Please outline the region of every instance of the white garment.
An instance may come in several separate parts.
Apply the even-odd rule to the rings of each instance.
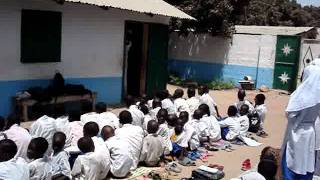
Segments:
[[[128,110],[131,114],[132,118],[133,119],[132,124],[140,127],[143,127],[144,113],[137,108],[139,107],[135,105],[131,105]]]
[[[45,115],[38,119],[31,125],[30,134],[33,137],[31,138],[41,137],[45,138],[48,142],[49,146],[46,155],[50,155],[52,151],[52,140],[53,136],[56,131],[56,126],[55,119],[52,118]]]
[[[66,151],[62,151],[57,154],[52,156],[53,174],[53,175],[62,174],[71,178],[71,168],[69,162],[69,155]]]
[[[31,136],[27,130],[23,128],[16,124],[14,124],[7,130],[3,132],[7,135],[7,138],[13,140],[17,146],[18,150],[16,155],[14,156],[17,157],[21,157],[25,159],[27,158],[27,149],[29,144],[31,140]]]
[[[211,115],[211,116],[204,115],[200,120],[202,122],[206,124],[206,131],[209,131],[206,134],[206,136],[209,136],[210,140],[215,141],[217,141],[221,139],[221,128],[219,123],[215,117],[216,116]]]
[[[167,110],[168,114],[175,114],[176,112],[176,110],[174,104],[171,100],[172,99],[167,98],[163,100],[162,101],[162,108]]]
[[[260,121],[260,125],[262,128],[265,121],[267,110],[267,108],[265,104],[260,104],[262,105],[258,105],[255,107],[255,111],[258,113]]]
[[[165,147],[164,154],[167,155],[171,153],[169,152],[171,152],[173,148],[172,145],[170,138],[171,136],[169,131],[170,131],[167,124],[163,123],[164,124],[160,124],[159,127],[157,134],[162,137],[163,141],[164,141],[163,143]]]
[[[150,114],[146,114],[144,117],[143,124],[143,130],[147,131],[147,126],[149,121],[154,120],[151,116]]]
[[[237,121],[237,117],[229,117],[224,120],[220,121],[219,122],[219,123],[221,127],[221,128],[228,127],[229,129],[229,131],[227,135],[226,136],[226,140],[234,140],[236,138],[240,135],[240,123]]]
[[[100,160],[99,156],[97,156],[97,154],[93,152],[91,152],[83,155],[79,155],[75,161],[74,165],[71,172],[72,177],[76,180],[101,180],[106,178],[106,175],[104,167],[108,165],[103,164],[103,161]]]
[[[80,121],[74,121],[69,123],[70,130],[71,146],[77,146],[77,143],[80,138],[83,137],[83,128],[84,124]]]
[[[132,165],[131,169],[136,169],[139,162],[140,153],[142,146],[144,136],[144,132],[142,128],[141,127],[130,124],[125,124],[121,127],[123,128],[116,129],[115,134],[115,136],[119,137],[119,138],[124,140],[129,146],[129,150],[130,154],[129,155],[130,157],[133,161],[133,167]]]
[[[266,180],[261,174],[255,171],[247,173],[243,175],[238,179],[245,180]],[[279,166],[278,168],[280,168]]]
[[[162,137],[156,134],[148,134],[143,140],[142,150],[141,151],[140,158],[139,158],[141,162],[145,162],[148,166],[154,166],[158,165],[161,156],[163,155],[165,148],[164,146]]]
[[[102,128],[107,125],[113,127],[111,128],[115,129],[119,128],[119,119],[114,113],[110,112],[106,112],[99,114],[100,118],[100,126],[102,126]]]
[[[99,124],[98,116],[100,116],[95,112],[89,112],[91,113],[87,113],[80,116],[80,120],[84,125],[89,122],[94,122],[98,124]]]
[[[149,111],[149,113],[152,119],[156,120],[157,119],[157,115],[159,111],[161,108],[159,107],[152,109]]]
[[[289,102],[286,111],[289,112],[297,111],[311,107],[316,105],[320,103],[320,96],[318,95],[320,91],[320,67],[315,65],[310,65],[304,69],[303,77],[303,81],[297,89],[291,94]]]
[[[90,138],[93,140],[95,148],[94,152],[99,159],[100,165],[102,168],[100,174],[105,177],[108,173],[110,169],[110,155],[109,151],[106,146],[103,139],[99,137],[94,136],[94,137]]]
[[[188,144],[190,149],[193,150],[195,150],[200,147],[200,142],[198,134],[196,129],[187,123],[184,126],[185,137],[184,137],[186,142],[188,139]]]
[[[249,113],[253,112],[254,108],[254,106],[252,105],[250,101],[246,100],[242,101],[239,101],[234,104],[237,108],[239,113],[239,110],[240,112],[241,106],[245,104],[249,106]]]
[[[63,132],[66,136],[65,148],[66,147],[70,147],[72,145],[71,128],[69,124],[69,120],[68,116],[63,116],[61,117],[60,117],[55,120],[56,126],[56,131]]]
[[[24,159],[19,157],[18,158],[14,158],[8,161],[2,162],[0,162],[0,179],[5,180],[29,180],[30,175],[29,174],[29,169],[28,165]]]
[[[314,125],[317,118],[320,118],[320,104],[300,111],[294,112],[288,112],[288,122],[287,129],[283,145],[282,150],[286,149],[286,160],[288,168],[294,172],[298,174],[304,175],[308,172],[314,172],[315,162],[315,157],[316,141]]]
[[[176,112],[179,116],[180,112],[181,112],[185,111],[189,113],[190,115],[190,110],[188,105],[185,99],[181,98],[178,98],[174,100],[174,104],[176,111]]]
[[[236,121],[237,119],[240,125],[240,135],[246,136],[247,133],[249,128],[249,120],[248,116],[244,115],[244,116],[237,117],[236,119]]]
[[[110,154],[110,159],[111,163],[110,168],[111,173],[115,176],[121,178],[125,177],[130,171],[130,167],[131,168],[133,164],[133,160],[129,157],[129,145],[123,140],[118,137],[114,136],[105,141],[106,146],[109,150]]]
[[[29,168],[30,176],[30,180],[46,180],[51,179],[51,178],[53,175],[53,168],[52,163],[49,159],[49,158],[45,156],[45,157],[34,160],[28,164]]]
[[[199,99],[200,99],[200,103],[203,104],[207,104],[209,106],[210,114],[216,116],[217,112],[216,114],[215,106],[217,106],[216,102],[214,100],[208,93],[203,93],[205,94],[201,95]]]
[[[198,110],[199,104],[200,106],[200,102],[199,98],[195,97],[192,97],[186,100],[186,101],[189,107],[190,111],[190,115],[192,115],[197,108]]]

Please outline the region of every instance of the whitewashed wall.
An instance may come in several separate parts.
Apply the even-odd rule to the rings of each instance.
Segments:
[[[258,58],[259,48],[260,46],[260,62],[259,67],[273,68],[275,59],[276,36],[266,35],[254,35],[234,34],[232,38],[225,38],[218,36],[211,36],[207,34],[191,34],[186,37],[180,36],[176,33],[174,33],[170,36],[169,47],[169,58],[174,59],[201,62],[224,64],[242,65],[243,66],[256,67]]]
[[[302,41],[300,56],[299,72],[298,77],[299,80],[301,76],[304,68],[309,64],[306,63],[306,59],[310,59],[311,60],[320,56],[320,39],[312,40],[305,39],[303,40]],[[311,51],[311,53],[309,49],[309,52],[308,50],[310,46]],[[311,54],[312,52],[312,56]]]
[[[50,0],[0,0],[0,7],[0,80],[46,79],[50,77],[51,79],[56,69],[63,73],[65,77],[103,77],[107,76],[114,77],[118,77],[122,76],[123,49],[124,37],[124,25],[125,20],[152,22],[168,24],[170,18],[157,16],[152,17],[142,14],[114,9],[104,10],[99,7],[95,6],[84,5],[76,3],[67,3],[60,5]],[[22,64],[20,61],[20,41],[21,19],[21,9],[44,10],[57,11],[62,12],[62,38],[61,63]]]

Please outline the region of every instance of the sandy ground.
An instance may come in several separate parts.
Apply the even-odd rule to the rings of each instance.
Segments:
[[[272,90],[266,93],[266,103],[268,110],[265,123],[265,130],[270,135],[266,138],[257,138],[259,142],[264,144],[258,147],[237,146],[233,146],[236,150],[232,152],[218,151],[210,154],[214,155],[209,157],[209,161],[206,163],[200,162],[202,161],[197,161],[197,166],[204,164],[219,164],[225,167],[224,171],[226,175],[224,179],[228,179],[239,176],[242,173],[241,168],[242,163],[244,160],[249,158],[254,166],[258,163],[259,156],[262,149],[267,146],[277,147],[278,149],[281,145],[286,126],[285,109],[289,99],[289,96],[279,92],[280,91]],[[222,116],[226,116],[226,112],[229,105],[234,104],[237,100],[237,89],[231,89],[233,90],[210,91],[210,95],[214,98],[218,105],[219,111]],[[182,173],[176,178],[190,177],[192,169],[194,169],[197,167],[184,167]],[[259,93],[258,91],[247,91],[247,99],[253,102],[255,95]],[[168,90],[172,93],[177,88],[176,86],[168,85]],[[124,108],[119,108],[111,110],[117,114]],[[23,123],[23,127],[29,127],[32,122]]]

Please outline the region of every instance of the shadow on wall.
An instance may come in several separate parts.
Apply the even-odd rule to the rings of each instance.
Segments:
[[[180,35],[177,33],[173,33],[170,35],[169,46],[169,55],[170,59],[186,59],[193,61],[200,62],[206,64],[220,64],[212,69],[212,66],[205,66],[199,67],[185,66],[184,69],[183,74],[179,74],[179,76],[185,79],[196,79],[200,78],[202,80],[212,80],[223,76],[223,68],[224,64],[228,64],[228,55],[231,47],[232,39],[218,36],[213,36],[206,34],[195,34],[191,33],[187,36]],[[174,66],[175,62],[169,62],[169,72],[174,72]]]

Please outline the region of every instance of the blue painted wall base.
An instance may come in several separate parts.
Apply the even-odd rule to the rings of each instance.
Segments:
[[[220,64],[200,62],[181,60],[173,59],[168,61],[168,66],[169,72],[174,72],[178,74],[181,78],[186,79],[193,79],[197,80],[210,81],[216,79],[220,79],[226,81],[232,81],[236,83],[241,80],[243,80],[243,77],[247,75],[252,77],[255,81],[256,77],[256,67],[251,67],[238,65]],[[261,85],[265,85],[272,88],[273,80],[273,68],[258,68],[257,85],[256,87],[260,87]]]
[[[122,77],[99,77],[95,78],[65,78],[66,83],[75,84],[83,84],[86,88],[90,90],[98,93],[97,97],[97,101],[101,101],[110,104],[115,104],[121,102],[122,92]],[[25,90],[31,87],[36,87],[34,86],[42,87],[46,87],[50,84],[50,80],[43,79],[45,80],[26,80],[4,81],[0,81],[0,95],[1,93],[0,102],[0,116],[6,116],[13,111],[13,101],[12,97],[16,95],[17,92]]]

